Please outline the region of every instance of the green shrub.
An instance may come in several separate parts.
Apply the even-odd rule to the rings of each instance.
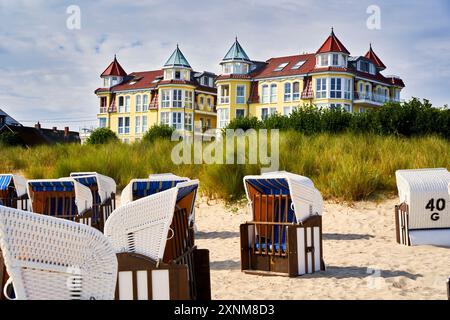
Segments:
[[[158,139],[167,140],[171,140],[171,138],[175,130],[171,127],[167,125],[162,124],[160,125],[154,125],[144,134],[143,139],[144,142],[149,142],[149,143],[153,142]]]
[[[119,140],[115,132],[114,132],[108,128],[96,128],[91,134],[87,140],[86,143],[90,145],[96,145],[110,143],[114,142],[118,142]]]
[[[0,145],[5,146],[16,146],[21,145],[20,139],[18,137],[16,133],[10,132],[4,132],[0,134]]]

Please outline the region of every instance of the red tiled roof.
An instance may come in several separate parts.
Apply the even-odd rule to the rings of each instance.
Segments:
[[[386,69],[386,67],[383,63],[375,53],[372,49],[372,47],[370,44],[370,48],[369,50],[364,57],[370,60],[374,63],[376,67],[384,69]]]
[[[395,77],[388,77],[388,78],[393,85],[401,87],[405,87],[405,85],[402,79]]]
[[[127,74],[117,60],[115,55],[113,62],[105,69],[105,70],[101,75],[101,77],[110,76],[119,76],[123,77],[127,76]]]
[[[281,57],[272,58],[268,60],[266,66],[262,68],[254,74],[254,78],[259,79],[264,78],[295,75],[304,74],[309,72],[314,68],[316,61],[314,54],[303,54],[301,55],[297,55]],[[304,61],[304,64],[298,69],[293,69],[291,68],[300,61]],[[288,63],[282,70],[278,71],[273,71],[283,63]]]
[[[157,78],[163,76],[163,70],[153,70],[155,71],[134,72],[129,75],[129,79],[127,79],[119,85],[112,87],[111,91],[117,91],[130,90],[143,89],[154,88],[159,84],[152,82]],[[137,81],[133,84],[130,84],[134,82],[132,81]]]
[[[341,42],[335,35],[333,29],[330,35],[316,53],[317,54],[321,53],[334,52],[342,52],[347,54],[351,54],[350,53]]]

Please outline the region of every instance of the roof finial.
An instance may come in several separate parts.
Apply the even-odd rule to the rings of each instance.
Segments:
[[[114,60],[116,60],[116,54],[114,54]]]
[[[179,44],[177,42],[176,47],[178,50],[179,48]]]
[[[372,50],[372,46],[371,41],[369,45],[370,49],[371,50]]]
[[[331,30],[331,35],[334,35],[334,29],[332,25]]]
[[[235,37],[235,40],[237,43],[238,39],[237,34]]]

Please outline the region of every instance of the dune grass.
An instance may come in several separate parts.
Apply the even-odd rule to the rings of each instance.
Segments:
[[[403,138],[392,136],[360,135],[348,133],[342,134],[321,134],[308,136],[294,131],[280,132],[280,170],[286,170],[310,177],[326,199],[349,201],[372,199],[396,194],[395,171],[399,169],[410,168],[441,167],[450,168],[450,141],[436,136],[430,136],[414,138]],[[176,174],[200,179],[201,193],[211,198],[220,198],[230,202],[240,200],[244,195],[242,179],[246,174],[260,174],[260,165],[174,165],[171,160],[171,153],[174,143],[164,140],[158,140],[152,143],[123,144],[117,143],[102,145],[70,145],[44,146],[28,149],[18,147],[2,148],[0,152],[0,172],[21,172],[28,178],[51,178],[67,176],[73,171],[95,171],[113,177],[121,190],[133,178],[146,177],[150,173],[172,172]]]

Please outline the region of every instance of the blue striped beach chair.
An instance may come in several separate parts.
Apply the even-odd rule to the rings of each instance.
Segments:
[[[309,178],[287,172],[274,172],[256,176],[245,176],[244,183],[247,197],[252,215],[252,220],[242,225],[240,229],[241,237],[241,269],[246,273],[265,275],[286,275],[292,277],[318,271],[325,269],[322,246],[322,213],[323,201],[320,193]]]
[[[0,205],[13,208],[24,210],[28,210],[28,198],[26,186],[26,179],[19,175],[11,174],[0,174]]]

